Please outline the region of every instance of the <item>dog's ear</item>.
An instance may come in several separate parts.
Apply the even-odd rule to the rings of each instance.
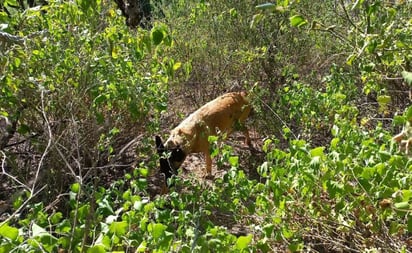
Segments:
[[[160,168],[161,174],[162,172],[165,176],[166,182],[168,178],[172,177],[173,173],[172,174],[173,170],[170,165],[169,160],[163,157],[163,155],[165,152],[166,151],[163,143],[160,136],[155,136],[155,139],[156,149],[159,156]]]
[[[164,147],[163,143],[160,137],[161,136],[155,136],[155,140],[157,152],[159,153],[163,152],[165,148]]]

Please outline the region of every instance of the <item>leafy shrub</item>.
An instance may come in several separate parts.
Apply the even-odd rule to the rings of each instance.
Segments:
[[[408,67],[410,56],[407,52],[410,30],[407,16],[410,6],[401,1],[392,4],[384,1],[326,2],[279,1],[258,6],[252,1],[199,1],[174,1],[163,4],[166,24],[156,22],[152,30],[129,31],[113,6],[104,1],[49,2],[49,6],[0,16],[6,32],[18,37],[8,36],[1,54],[1,88],[0,112],[5,125],[6,141],[1,150],[2,168],[1,180],[5,179],[11,185],[0,196],[11,201],[8,211],[13,213],[0,223],[0,252],[54,252],[58,251],[87,252],[125,251],[188,252],[359,251],[377,250],[407,252],[412,231],[411,202],[411,165],[409,157],[392,142],[392,128],[403,126],[408,141],[410,129],[408,111],[392,120],[389,116],[404,109],[405,96],[395,98],[393,90],[407,89],[402,79],[395,79],[403,69],[404,82],[410,82]],[[227,168],[227,173],[211,182],[184,173],[174,179],[174,186],[167,195],[150,197],[149,173],[156,167],[156,156],[152,156],[152,141],[146,137],[157,131],[169,98],[183,97],[186,107],[190,97],[200,104],[210,96],[237,85],[247,88],[256,83],[250,91],[256,114],[252,128],[256,147],[262,151],[245,151],[254,162],[246,163],[233,147],[215,142],[219,139],[212,136],[214,160],[219,168]],[[138,160],[133,166],[121,158],[121,152],[139,134]],[[106,180],[104,176],[122,167],[128,168]],[[12,197],[6,196],[14,186],[21,187]],[[250,177],[249,170],[257,170],[259,177]],[[183,84],[168,88],[177,80],[184,80]],[[0,211],[5,204],[0,201]]]
[[[180,65],[175,60],[161,55],[174,44],[166,26],[160,23],[155,25],[151,31],[140,30],[133,32],[125,27],[120,17],[112,5],[97,4],[95,0],[87,4],[72,2],[52,2],[40,8],[29,9],[23,13],[16,13],[12,18],[3,20],[9,23],[8,31],[24,39],[24,44],[7,44],[5,50],[1,52],[1,73],[2,97],[0,104],[0,114],[15,124],[9,133],[13,133],[2,148],[3,174],[1,179],[9,182],[8,189],[17,186],[23,189],[18,191],[15,198],[20,200],[13,206],[19,211],[30,200],[37,195],[45,201],[52,201],[61,193],[67,191],[68,185],[76,181],[82,185],[91,180],[110,162],[112,168],[118,167],[112,160],[115,155],[126,143],[144,131],[150,133],[158,128],[160,113],[166,109],[168,82]],[[1,197],[6,198],[4,191]]]

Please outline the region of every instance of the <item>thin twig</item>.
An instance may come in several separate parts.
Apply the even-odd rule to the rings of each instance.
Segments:
[[[359,32],[362,32],[351,19],[349,14],[346,8],[343,0],[340,0],[340,4],[345,14],[346,18],[351,25]]]
[[[1,175],[2,174],[3,174],[8,177],[14,181],[22,187],[29,191],[30,191],[30,188],[19,180],[14,176],[6,172],[5,165],[7,156],[6,155],[3,151],[0,150],[0,154],[1,153],[3,157],[1,165],[2,169]]]
[[[48,140],[47,145],[40,159],[36,172],[31,191],[33,193],[39,176],[40,170],[43,164],[43,162],[45,158],[48,153],[52,143],[52,133],[50,125],[45,111],[44,98],[44,94],[45,90],[42,89],[41,92],[41,111],[43,118],[44,119],[46,123],[47,131],[49,139]]]

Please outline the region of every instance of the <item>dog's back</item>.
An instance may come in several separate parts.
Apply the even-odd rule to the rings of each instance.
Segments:
[[[208,136],[212,135],[216,135],[220,132],[230,134],[236,127],[241,125],[245,121],[249,114],[251,109],[246,92],[231,92],[223,95],[209,102],[190,115],[175,128],[171,131],[171,135],[165,144],[165,148],[173,148],[180,145],[187,154],[189,153],[206,152],[209,148]]]

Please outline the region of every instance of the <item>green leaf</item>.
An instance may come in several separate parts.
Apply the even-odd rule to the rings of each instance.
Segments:
[[[32,234],[35,238],[35,236],[40,236],[45,234],[49,234],[48,233],[46,230],[35,223],[33,223],[32,228]]]
[[[412,72],[404,71],[400,74],[402,74],[402,76],[407,83],[411,86],[412,86]]]
[[[86,219],[89,214],[90,209],[90,205],[89,204],[86,204],[82,205],[82,206],[78,208],[78,217],[79,221],[83,221],[86,220]]]
[[[238,250],[242,250],[246,248],[250,243],[252,239],[252,234],[247,235],[249,236],[239,236],[236,242],[236,247]]]
[[[75,183],[71,185],[71,191],[75,193],[79,193],[80,189],[80,184],[79,183]]]
[[[173,66],[173,70],[175,71],[179,69],[181,67],[182,63],[180,62],[176,62]]]
[[[367,180],[373,177],[376,171],[376,168],[369,167],[365,167],[362,172],[361,175],[362,178]]]
[[[106,252],[104,246],[102,245],[96,245],[92,247],[87,250],[87,253],[104,253]]]
[[[331,145],[329,145],[333,148],[336,148],[339,142],[340,142],[340,138],[333,138],[331,141]]]
[[[270,238],[274,230],[274,226],[275,228],[274,224],[266,224],[263,228],[263,229],[265,236],[266,237]]]
[[[255,8],[259,10],[276,10],[277,5],[272,3],[265,3],[263,4],[257,5]]]
[[[148,231],[150,232],[154,239],[158,239],[163,235],[165,230],[166,230],[167,226],[160,223],[152,223],[148,225]]]
[[[147,252],[147,245],[146,241],[142,241],[136,250],[136,252]]]
[[[310,149],[310,153],[311,157],[320,157],[324,156],[324,151],[325,147],[319,147],[315,148],[311,150]]]
[[[214,136],[212,135],[208,137],[208,141],[209,143],[213,143],[217,141],[218,140],[218,136]]]
[[[406,120],[404,116],[403,116],[398,115],[394,116],[393,120],[393,124],[394,126],[398,126],[402,125],[406,123]]]
[[[287,239],[289,239],[293,237],[294,235],[293,231],[287,228],[288,227],[283,227],[282,230],[282,235]]]
[[[292,252],[298,252],[302,251],[304,244],[300,242],[295,242],[293,243],[292,243],[288,245],[288,249]]]
[[[250,24],[250,28],[254,28],[265,16],[264,15],[260,13],[261,14],[256,14],[254,15]]]
[[[399,202],[394,204],[395,208],[401,210],[408,211],[411,207],[408,201],[403,201],[405,202]]]
[[[412,121],[412,106],[408,107],[408,108],[405,113],[406,119],[408,121]]]
[[[407,201],[412,200],[412,190],[405,190],[407,189],[401,191],[402,193],[402,197],[403,201]]]
[[[154,45],[159,45],[162,41],[164,37],[164,35],[162,31],[158,28],[154,28],[152,31],[151,36],[152,42],[153,40]]]
[[[295,15],[289,18],[290,22],[290,24],[294,27],[300,27],[307,24],[307,20],[306,20],[300,15]]]
[[[335,181],[329,180],[328,180],[326,184],[328,193],[330,194],[331,198],[336,198],[334,197],[338,194],[341,194],[343,192],[344,186],[343,184]]]
[[[31,130],[30,126],[29,126],[25,124],[21,124],[19,128],[18,129],[18,133],[23,134],[23,135],[29,133]]]
[[[346,60],[346,64],[350,66],[352,66],[353,62],[358,58],[356,54],[352,54],[348,56]]]
[[[58,213],[53,213],[55,214],[51,215],[50,220],[52,224],[56,224],[60,222],[63,217],[63,214],[60,212],[56,212]]]
[[[12,248],[13,248],[15,247],[11,244],[4,244],[6,245],[2,244],[4,245],[0,245],[0,253],[6,253],[11,252]]]
[[[127,233],[128,223],[125,221],[121,221],[123,222],[112,222],[114,223],[110,224],[109,231],[116,235],[116,236],[120,236],[118,237],[125,235]]]
[[[33,237],[36,237],[40,239],[41,240],[35,239],[36,243],[35,244],[39,243],[45,248],[47,252],[52,252],[58,240],[57,238],[53,236],[47,231],[46,230],[35,223],[34,222],[31,228]]]
[[[379,97],[378,95],[377,100],[380,106],[385,106],[389,103],[391,102],[391,97],[386,95],[382,95],[380,96]]]
[[[232,157],[228,157],[230,158],[228,159],[231,166],[233,167],[237,167],[238,165],[239,157],[235,156],[230,156]]]
[[[2,224],[4,225],[0,226],[0,235],[14,241],[15,240],[17,239],[19,232],[19,230],[17,228],[9,226],[8,224]]]
[[[410,233],[412,233],[412,215],[409,215],[408,218],[407,226],[409,234]]]

